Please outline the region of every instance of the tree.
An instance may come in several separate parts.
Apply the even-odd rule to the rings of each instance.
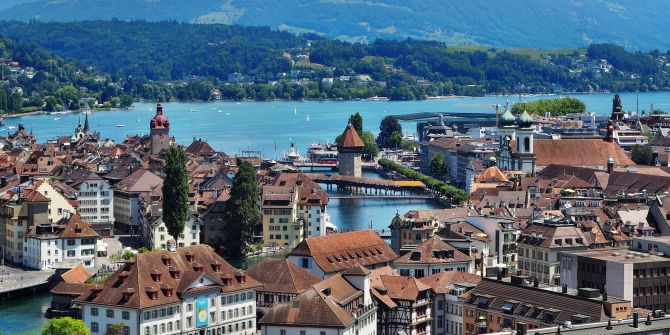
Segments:
[[[430,162],[430,173],[437,178],[443,178],[446,173],[446,165],[445,160],[443,154],[438,152],[438,153],[434,155]]]
[[[128,95],[125,94],[120,97],[120,107],[124,108],[128,108],[132,106],[133,101],[131,97]]]
[[[122,323],[116,323],[118,324],[113,324],[109,326],[104,334],[105,335],[124,335],[124,324]]]
[[[390,136],[388,142],[388,147],[391,148],[397,148],[401,145],[403,138],[402,134],[398,131],[394,131]]]
[[[169,233],[174,239],[176,243],[179,236],[183,231],[190,214],[189,203],[189,189],[186,152],[180,147],[174,146],[168,150],[166,157],[165,178],[163,188],[163,220]]]
[[[419,146],[417,142],[413,141],[406,140],[402,141],[402,142],[400,146],[402,150],[407,151],[413,151]]]
[[[78,320],[68,317],[58,318],[50,320],[48,324],[42,329],[41,335],[90,335],[89,329],[87,328],[82,320]]]
[[[400,133],[402,139],[402,130],[401,126],[396,118],[392,117],[386,117],[381,121],[380,128],[380,132],[377,141],[380,147],[385,148],[394,148],[398,145],[391,145],[389,142],[393,133],[396,132]]]
[[[356,114],[350,116],[349,122],[353,125],[354,128],[360,135],[363,131],[363,119],[360,113],[357,112]]]
[[[364,145],[363,154],[372,157],[376,156],[379,152],[379,148],[375,140],[374,135],[370,132],[364,131],[361,133],[359,133],[362,141]]]
[[[516,115],[518,115],[522,113],[524,109],[530,114],[542,116],[547,112],[551,113],[551,116],[559,116],[571,113],[584,113],[586,110],[586,105],[581,101],[575,98],[569,97],[563,97],[565,98],[549,99],[542,99],[526,103],[515,103],[512,107],[511,112]]]
[[[227,241],[228,253],[234,257],[244,257],[253,241],[253,236],[260,222],[260,211],[258,201],[258,183],[255,170],[252,164],[245,161],[240,166],[238,172],[235,176],[229,199],[224,212],[224,218],[227,223]]]
[[[650,145],[646,145],[642,146],[637,145],[632,148],[631,154],[631,158],[636,164],[643,165],[655,165],[654,153]]]

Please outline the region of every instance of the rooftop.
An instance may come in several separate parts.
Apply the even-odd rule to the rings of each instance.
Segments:
[[[625,248],[616,248],[614,249],[609,248],[605,249],[596,249],[572,253],[573,255],[606,261],[621,263],[637,263],[660,262],[670,262],[669,258],[653,255],[647,253],[631,251]]]

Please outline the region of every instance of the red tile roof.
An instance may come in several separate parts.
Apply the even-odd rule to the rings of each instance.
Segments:
[[[262,290],[272,292],[289,293],[296,294],[304,291],[314,284],[322,280],[308,271],[285,259],[267,258],[249,268],[247,272],[250,276],[257,280],[263,285]]]
[[[301,256],[312,257],[317,265],[326,273],[342,271],[358,264],[365,266],[387,263],[391,261],[397,257],[388,244],[381,239],[374,231],[370,230],[356,231],[336,234],[320,237],[315,237],[309,238],[301,242],[288,256]]]
[[[342,134],[337,144],[338,148],[363,148],[364,144],[361,139],[358,133],[351,123],[349,123]]]
[[[210,289],[222,292],[232,292],[247,289],[253,289],[261,286],[261,284],[241,270],[236,269],[215,253],[211,247],[204,245],[198,245],[180,248],[174,253],[164,250],[141,253],[111,275],[103,284],[96,287],[75,299],[79,304],[86,303],[117,306],[131,308],[146,308],[180,301],[179,294],[192,291],[188,286],[202,276],[208,278],[213,284],[205,285],[203,289]],[[150,292],[156,292],[155,300],[151,298]],[[156,276],[160,276],[160,282],[155,280]]]
[[[444,241],[438,236],[433,236],[433,237],[419,244],[416,248],[400,257],[394,261],[394,264],[431,264],[444,263],[467,262],[473,261],[472,260],[471,256],[465,254]]]

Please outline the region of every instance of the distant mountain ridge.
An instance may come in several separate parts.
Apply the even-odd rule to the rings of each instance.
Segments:
[[[18,4],[10,8],[0,7],[0,19],[9,20],[71,21],[112,19],[157,21],[172,20],[187,22],[238,24],[248,26],[267,26],[293,32],[311,32],[345,40],[368,42],[378,38],[403,38],[434,39],[453,44],[480,44],[498,47],[542,48],[548,49],[580,47],[593,43],[607,42],[621,45],[631,50],[670,49],[670,21],[666,18],[670,10],[670,1],[664,0],[469,0],[425,0],[417,1],[395,0],[199,0],[195,1],[173,0],[42,0],[24,3],[29,0],[8,0]]]

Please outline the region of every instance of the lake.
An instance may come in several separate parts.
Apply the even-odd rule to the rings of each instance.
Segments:
[[[496,103],[504,105],[507,99],[514,101],[525,100],[531,101],[552,96],[511,97],[481,97],[399,102],[383,101],[358,101],[248,102],[164,103],[164,110],[171,123],[171,133],[179,143],[189,145],[194,138],[206,139],[215,150],[221,150],[230,155],[241,154],[243,150],[260,150],[265,158],[280,158],[293,141],[303,155],[309,143],[331,141],[345,129],[349,115],[360,112],[364,119],[364,128],[377,134],[381,120],[388,115],[424,112],[495,112],[489,107],[481,107]],[[148,134],[149,122],[155,113],[155,103],[136,103],[132,110],[117,110],[106,112],[95,112],[89,116],[92,129],[100,132],[102,137],[120,141],[130,134]],[[20,121],[37,135],[38,141],[42,142],[60,135],[72,133],[82,115],[74,113],[66,115],[34,115],[8,119],[6,124],[15,126]],[[613,94],[583,94],[574,96],[585,102],[589,110],[601,114],[610,114]],[[639,110],[649,110],[649,104],[653,102],[656,108],[670,110],[670,92],[639,93]],[[621,95],[623,108],[634,112],[638,106],[636,93],[625,93]],[[413,133],[416,128],[412,122],[403,123],[405,133]]]

